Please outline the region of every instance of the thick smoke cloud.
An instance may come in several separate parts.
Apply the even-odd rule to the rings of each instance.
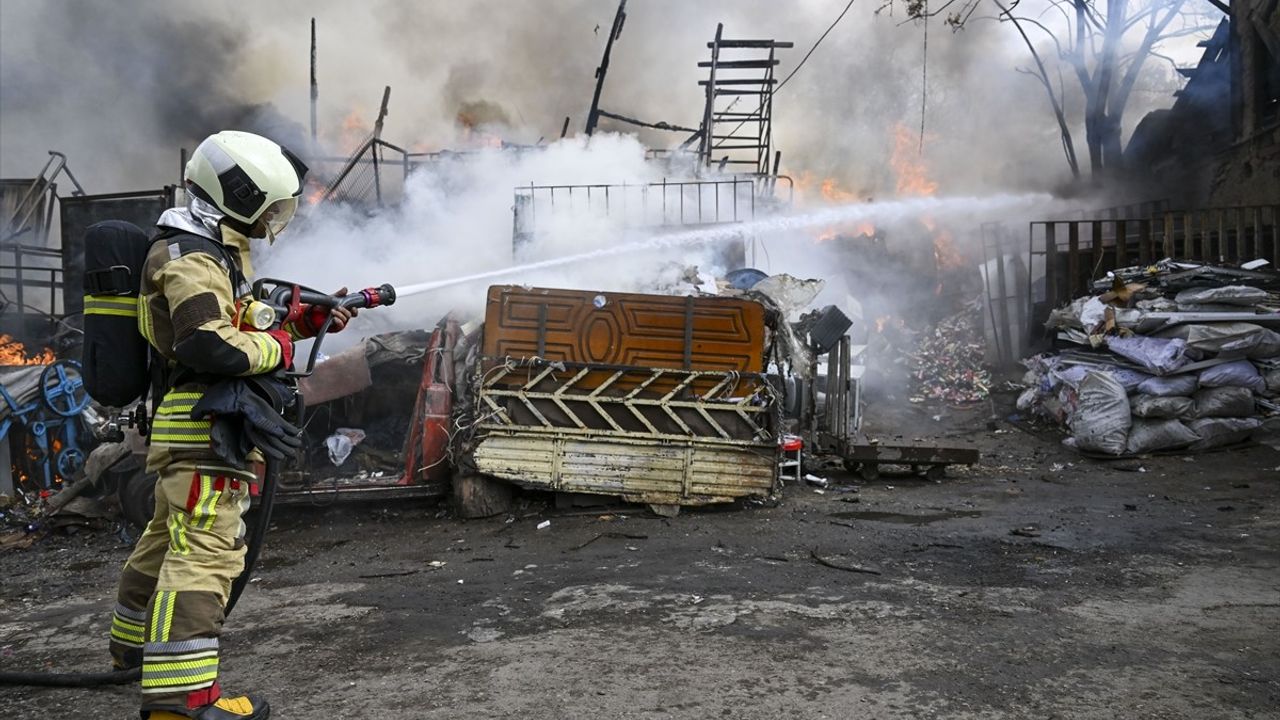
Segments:
[[[384,136],[407,147],[438,149],[457,146],[468,116],[501,126],[504,138],[522,143],[557,137],[565,115],[571,116],[571,133],[580,131],[591,95],[594,71],[617,5],[601,0],[432,2],[301,0],[273,2],[118,0],[112,2],[9,0],[0,5],[0,173],[17,178],[37,170],[47,149],[64,150],[93,193],[155,186],[176,180],[178,146],[191,147],[208,132],[227,127],[257,130],[306,151],[308,19],[318,17],[321,133],[333,152],[346,151],[342,122],[352,114],[370,125],[384,84],[394,88]],[[919,130],[923,28],[881,12],[869,3],[857,4],[775,102],[775,135],[786,172],[834,176],[861,196],[882,195],[893,183],[887,167],[891,132],[896,124]],[[1014,35],[996,23],[973,23],[964,33],[952,34],[936,22],[930,33],[926,155],[945,192],[997,190],[1009,187],[1052,187],[1066,170],[1047,104],[1035,81],[1013,71],[1027,60]],[[835,0],[701,2],[633,0],[622,37],[616,45],[603,104],[621,114],[696,126],[702,103],[699,62],[719,21],[728,37],[770,37],[795,41],[796,49],[782,52],[779,73],[787,73],[843,4]],[[681,137],[649,130],[639,136],[650,145],[669,146]],[[1149,98],[1167,105],[1168,95]]]

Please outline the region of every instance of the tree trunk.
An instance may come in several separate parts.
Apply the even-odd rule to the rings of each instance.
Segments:
[[[1086,129],[1086,141],[1089,154],[1091,174],[1094,180],[1100,179],[1104,168],[1103,142],[1105,137],[1102,128],[1105,122],[1095,103],[1086,103],[1085,125]]]
[[[1121,139],[1120,117],[1106,116],[1102,119],[1101,134],[1101,145],[1104,168],[1110,173],[1114,173],[1124,169],[1125,165]]]

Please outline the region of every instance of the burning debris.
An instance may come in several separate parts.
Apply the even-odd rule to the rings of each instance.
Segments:
[[[32,353],[25,345],[6,334],[0,334],[0,367],[13,366],[48,365],[54,363],[56,358],[53,352],[46,348]]]

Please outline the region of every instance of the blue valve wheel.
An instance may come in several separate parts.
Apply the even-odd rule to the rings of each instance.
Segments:
[[[55,414],[68,418],[77,416],[89,406],[90,399],[84,385],[80,362],[62,359],[46,367],[41,376],[41,385],[43,398],[46,405]]]
[[[78,472],[85,462],[85,456],[81,450],[73,447],[64,449],[57,455],[56,462],[57,474],[65,480],[72,477]]]

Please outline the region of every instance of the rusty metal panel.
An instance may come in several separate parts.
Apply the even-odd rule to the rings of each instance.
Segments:
[[[567,492],[615,495],[632,502],[653,504],[696,505],[723,502],[746,496],[766,496],[773,490],[777,471],[775,454],[753,448],[720,446],[692,439],[683,444],[660,444],[648,441],[617,438],[579,438],[550,434],[515,433],[491,434],[480,443],[473,454],[478,471],[530,488]]]
[[[764,307],[756,302],[734,298],[688,297],[497,286],[488,290],[483,353],[487,358],[540,358],[551,361],[647,367],[744,372],[761,372],[764,368],[765,338]]]

